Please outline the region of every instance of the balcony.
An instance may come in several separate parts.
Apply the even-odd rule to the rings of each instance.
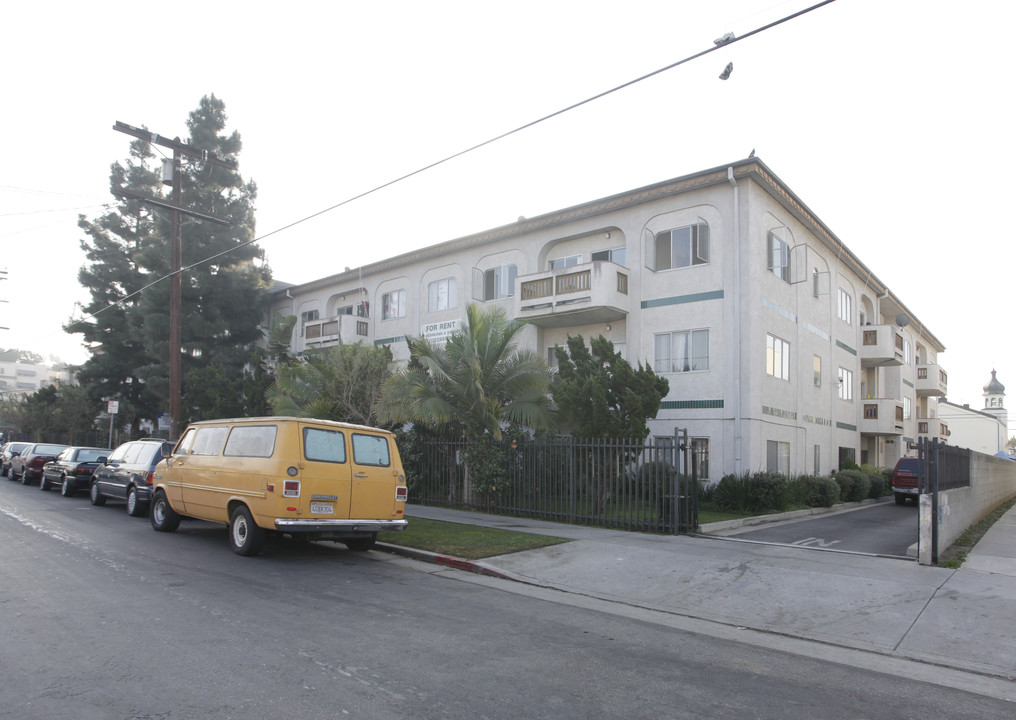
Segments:
[[[544,327],[561,327],[617,321],[627,317],[629,311],[628,272],[624,267],[608,261],[599,261],[518,277],[515,307],[515,319]]]
[[[866,325],[861,328],[862,336],[862,342],[860,356],[862,367],[870,367],[902,365],[904,361],[904,340],[902,330],[894,325]]]
[[[936,418],[918,418],[917,427],[917,432],[918,436],[930,439],[936,437],[942,440],[948,439],[949,433],[948,424]]]
[[[310,321],[304,326],[304,349],[327,346],[340,343],[352,344],[369,338],[370,330],[370,324],[368,318],[351,315],[340,315],[334,317]]]
[[[922,364],[917,366],[917,376],[915,386],[917,397],[937,396],[947,396],[947,383],[948,379],[947,374],[938,364]]]
[[[904,431],[904,407],[902,401],[890,398],[869,398],[861,402],[862,416],[860,420],[860,431],[862,435],[877,436],[902,436]]]

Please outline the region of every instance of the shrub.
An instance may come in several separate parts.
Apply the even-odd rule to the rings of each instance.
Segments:
[[[840,470],[858,470],[859,468],[855,461],[848,457],[843,459],[840,466]]]
[[[739,476],[732,474],[723,476],[713,491],[713,498],[718,508],[730,512],[746,513],[752,511],[752,495],[750,487],[750,477],[744,473]]]
[[[883,476],[880,472],[872,475],[868,475],[870,482],[870,489],[868,497],[876,499],[883,496],[885,489],[885,481]]]
[[[807,503],[808,507],[832,507],[840,498],[840,485],[830,476],[803,476],[800,480],[808,490]]]
[[[787,478],[783,475],[761,471],[750,474],[744,472],[739,476],[731,474],[723,477],[712,492],[714,502],[719,509],[731,512],[747,513],[760,512],[779,512],[787,509],[792,495]]]
[[[758,471],[752,475],[751,480],[752,490],[754,494],[754,511],[784,511],[789,507],[788,487],[789,483],[786,477],[780,474],[763,471]]]
[[[863,473],[861,473],[855,480],[854,485],[850,494],[848,500],[852,502],[859,502],[869,497],[871,482],[870,477]]]

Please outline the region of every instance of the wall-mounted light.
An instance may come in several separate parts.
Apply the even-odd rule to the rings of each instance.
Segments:
[[[612,329],[610,324],[607,324],[606,327],[606,331],[608,332],[612,331],[610,330]]]

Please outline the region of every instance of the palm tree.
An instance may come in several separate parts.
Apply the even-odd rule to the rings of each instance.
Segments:
[[[391,374],[392,356],[389,347],[358,344],[343,344],[309,352],[303,361],[291,360],[279,366],[276,380],[270,391],[269,400],[275,414],[335,420],[373,426],[381,422],[376,413],[377,404],[384,384]]]
[[[467,306],[467,322],[450,336],[443,347],[433,344],[424,338],[407,338],[412,360],[407,369],[392,376],[386,384],[379,410],[382,419],[392,422],[411,422],[434,428],[458,426],[469,441],[488,437],[500,441],[503,423],[510,422],[536,429],[550,427],[555,420],[549,393],[551,376],[546,362],[535,352],[518,348],[516,340],[525,323],[509,320],[503,308],[495,307],[485,311],[475,304]]]
[[[463,456],[462,500],[471,505],[475,500],[475,491],[490,497],[502,483],[503,463],[497,460],[501,452],[486,441],[501,441],[503,423],[513,423],[536,430],[553,426],[555,416],[549,394],[551,376],[547,363],[535,352],[519,349],[516,339],[525,324],[509,320],[504,310],[497,307],[484,311],[474,304],[467,306],[467,322],[450,336],[442,348],[423,338],[407,338],[411,353],[410,366],[386,382],[378,415],[391,422],[409,422],[437,430],[460,432],[467,443]],[[451,482],[449,500],[454,500],[456,482]]]

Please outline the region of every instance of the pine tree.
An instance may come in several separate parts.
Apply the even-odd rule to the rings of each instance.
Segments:
[[[225,387],[241,387],[244,368],[261,337],[270,277],[261,249],[248,242],[255,237],[254,205],[257,187],[234,170],[197,160],[185,160],[182,169],[182,204],[229,221],[227,226],[184,218],[182,233],[182,279],[183,421],[207,416],[219,407],[208,408],[208,380],[213,377]],[[93,297],[85,309],[93,318],[67,326],[69,332],[82,332],[93,354],[84,367],[83,379],[94,382],[104,397],[123,399],[139,417],[153,419],[158,410],[168,410],[170,212],[149,210],[141,201],[127,200],[95,222],[79,221],[89,238],[82,242],[88,262],[78,275]],[[224,103],[213,95],[204,97],[188,119],[189,145],[234,160],[242,148],[239,133],[223,134],[227,120]],[[131,157],[126,166],[114,165],[110,184],[152,196],[166,196],[149,143],[138,139],[131,144]],[[141,294],[122,299],[143,288]]]

